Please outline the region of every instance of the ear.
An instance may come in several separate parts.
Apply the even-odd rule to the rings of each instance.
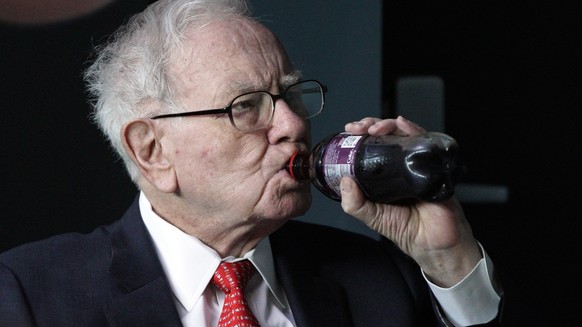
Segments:
[[[163,192],[171,193],[177,191],[177,181],[175,172],[171,163],[165,156],[161,142],[160,142],[154,125],[150,119],[140,119],[129,122],[122,128],[121,137],[125,150],[139,169],[144,177],[154,186]]]

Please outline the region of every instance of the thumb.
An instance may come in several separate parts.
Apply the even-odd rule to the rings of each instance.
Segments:
[[[366,200],[365,196],[359,187],[355,180],[349,177],[342,177],[340,184],[341,198],[342,196],[341,203],[342,209],[348,214],[357,218],[362,221],[366,216]]]
[[[344,212],[350,215],[364,223],[371,229],[389,238],[391,237],[388,233],[389,229],[387,225],[388,220],[383,220],[383,215],[387,213],[386,210],[392,207],[378,203],[375,203],[367,199],[356,181],[348,177],[343,177],[340,183],[340,187],[342,199],[341,205]]]

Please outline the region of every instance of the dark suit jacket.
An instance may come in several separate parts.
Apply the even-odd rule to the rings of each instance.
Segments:
[[[66,234],[16,248],[0,255],[0,326],[48,326],[53,327],[72,326],[79,327],[102,326],[181,326],[168,283],[156,254],[153,243],[141,218],[137,199],[120,220],[109,226],[100,227],[88,235]],[[432,306],[427,285],[419,273],[418,267],[389,243],[376,241],[366,237],[322,226],[291,221],[271,236],[271,241],[277,275],[286,293],[298,326],[324,327],[329,326],[432,326],[438,320]]]

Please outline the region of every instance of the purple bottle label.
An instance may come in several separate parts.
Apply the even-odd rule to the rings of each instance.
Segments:
[[[343,176],[349,176],[354,177],[354,164],[355,156],[364,138],[360,135],[353,135],[346,133],[340,133],[331,139],[327,145],[322,159],[323,175],[328,186],[340,197],[340,181]]]

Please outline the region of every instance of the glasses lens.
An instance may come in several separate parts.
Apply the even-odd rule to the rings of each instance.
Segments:
[[[236,98],[231,105],[232,113],[232,121],[236,128],[242,131],[250,131],[254,129],[259,129],[267,126],[271,118],[273,105],[271,96],[268,93],[260,91],[261,92],[253,92],[241,95]]]
[[[300,116],[306,119],[309,119],[317,115],[322,111],[324,102],[322,86],[314,81],[304,81],[292,86],[285,91],[284,98],[288,105]]]

